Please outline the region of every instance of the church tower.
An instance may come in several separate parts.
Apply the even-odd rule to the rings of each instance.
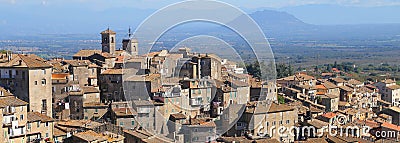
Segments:
[[[102,52],[106,52],[112,54],[116,53],[115,52],[116,43],[115,45],[116,38],[115,38],[116,36],[116,32],[113,31],[108,28],[107,30],[103,31],[100,33],[102,38]]]
[[[123,49],[124,50],[132,56],[137,56],[138,54],[138,41],[135,37],[134,39],[131,33],[131,29],[129,27],[128,35],[128,39],[123,39],[122,43]]]

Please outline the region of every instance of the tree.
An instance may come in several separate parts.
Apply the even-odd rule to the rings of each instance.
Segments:
[[[278,102],[281,104],[285,104],[285,98],[283,96],[279,95],[278,96]]]
[[[261,77],[261,72],[260,63],[257,61],[252,62],[254,63],[246,64],[246,66],[247,72],[255,78],[256,78],[260,79]]]
[[[295,74],[293,73],[293,69],[291,65],[287,65],[283,63],[278,64],[276,66],[277,78],[281,78],[286,77],[290,75],[291,75]]]
[[[328,64],[327,67],[327,69],[325,69],[329,72],[332,71],[332,68],[331,64]]]

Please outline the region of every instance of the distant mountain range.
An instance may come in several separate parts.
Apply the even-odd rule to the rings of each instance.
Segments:
[[[17,39],[26,36],[36,36],[42,34],[87,34],[87,37],[97,38],[100,31],[110,27],[118,32],[126,33],[128,26],[135,27],[155,10],[151,9],[117,8],[101,11],[95,11],[78,6],[66,8],[56,7],[34,8],[29,7],[16,9],[16,7],[12,7],[0,6],[0,12],[3,13],[0,17],[0,39]],[[400,24],[383,24],[378,22],[370,24],[324,25],[319,25],[307,23],[284,11],[288,11],[302,17],[308,14],[315,14],[315,17],[325,20],[329,18],[335,18],[333,13],[324,17],[324,13],[328,13],[329,6],[301,6],[297,7],[286,8],[275,10],[262,10],[253,12],[249,15],[257,22],[268,37],[284,39],[303,40],[309,40],[334,39],[338,40],[345,39],[383,39],[398,38],[400,34]],[[348,11],[355,11],[355,14],[341,15],[340,20],[346,19],[350,19],[352,15],[364,15],[356,11],[364,11],[369,8],[361,8],[353,10],[347,7],[338,8],[336,7],[329,7],[336,12],[344,9]],[[204,32],[204,29],[209,29],[210,25],[202,27],[197,27],[189,26],[180,29],[175,32]],[[375,8],[375,11],[379,11],[378,15],[386,12],[399,11],[390,7],[386,9]],[[328,10],[321,10],[322,14],[315,13],[313,10],[324,7]],[[391,15],[382,17],[386,23],[394,14],[390,13]],[[309,22],[317,20],[308,18]],[[354,20],[358,20],[355,16]],[[354,21],[348,23],[355,23]]]
[[[395,38],[399,39],[400,33],[400,23],[388,24],[358,24],[336,25],[317,25],[305,23],[294,16],[286,12],[281,12],[269,10],[264,10],[262,11],[258,11],[251,14],[250,15],[260,26],[263,31],[265,32],[268,37],[282,38],[286,39],[307,40],[341,40],[364,39],[375,39],[377,40],[382,39]]]

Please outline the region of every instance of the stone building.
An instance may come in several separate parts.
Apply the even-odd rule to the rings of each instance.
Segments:
[[[392,103],[393,106],[399,106],[400,104],[400,86],[398,85],[397,85],[395,81],[390,79],[385,79],[384,81],[378,82],[374,84],[379,90],[379,92],[381,95],[382,100],[386,101],[387,102]]]
[[[185,79],[180,81],[182,90],[188,90],[188,95],[189,101],[190,109],[195,111],[198,112],[194,115],[191,116],[209,116],[209,115],[211,108],[211,101],[212,101],[214,97],[216,92],[215,83],[213,80],[209,79]]]
[[[28,109],[28,103],[17,98],[13,95],[5,90],[4,88],[0,88],[0,119],[3,123],[2,130],[3,132],[0,136],[0,142],[28,142],[35,141],[40,142],[53,141],[53,119],[50,117],[45,115],[38,112],[30,112],[26,109]]]
[[[200,143],[205,142],[210,142],[215,140],[217,136],[216,125],[213,121],[205,119],[204,119],[190,118],[187,123],[184,124],[182,128],[182,132],[184,135],[184,142]]]
[[[126,51],[126,52],[132,56],[137,56],[138,54],[139,43],[138,40],[131,35],[131,29],[129,28],[128,34],[128,38],[123,39],[122,42],[122,49]]]
[[[261,137],[268,136],[274,139],[276,139],[282,142],[293,142],[295,137],[290,135],[288,131],[292,126],[293,128],[298,121],[298,116],[297,111],[295,108],[282,104],[273,103],[275,102],[270,103],[267,101],[260,101],[256,102],[252,102],[248,104],[242,116],[237,123],[237,124],[232,127],[236,130],[235,134],[231,134],[230,136],[239,135],[243,135],[247,134],[243,131],[249,131],[248,135],[255,137]],[[281,127],[286,127],[288,130],[285,132],[287,136],[280,136],[278,133],[278,129]]]
[[[15,95],[19,98],[29,103],[29,111],[39,112],[47,115],[48,116],[52,116],[52,83],[51,79],[52,73],[52,66],[48,64],[41,58],[35,55],[30,55],[20,54],[14,55],[10,54],[6,56],[2,56],[2,59],[0,59],[0,84],[11,91]]]
[[[0,105],[1,111],[0,109],[1,114],[0,119],[1,119],[3,123],[2,130],[4,133],[3,132],[0,136],[0,141],[3,142],[23,142],[27,140],[24,137],[26,134],[27,112],[28,103],[17,98],[2,88],[0,88],[0,95],[1,93],[0,100]]]
[[[84,119],[84,112],[83,108],[85,103],[94,103],[92,102],[100,103],[100,92],[98,88],[97,87],[85,86],[83,87],[77,87],[74,89],[70,90],[69,95],[70,114],[70,118],[73,119]]]
[[[325,108],[327,112],[333,112],[338,110],[339,102],[339,96],[331,94],[325,94],[327,95],[317,96],[321,98],[320,104],[325,106],[327,108]]]
[[[83,104],[84,115],[84,119],[87,120],[100,121],[105,118],[105,116],[108,110],[108,104],[97,102],[88,102]]]
[[[113,31],[108,28],[108,29],[103,31],[99,34],[101,34],[102,44],[101,42],[102,46],[102,52],[104,52],[109,53],[113,55],[115,53],[116,47],[116,32]]]
[[[112,104],[111,102],[110,112],[109,110],[110,114],[111,123],[112,123],[121,127],[125,129],[135,129],[139,124],[136,119],[138,115],[138,113],[132,108],[131,107],[131,102],[113,102]]]
[[[66,139],[65,142],[69,142],[74,143],[72,142],[81,143],[124,143],[124,137],[121,135],[116,134],[109,132],[99,133],[89,130],[90,131],[80,132],[75,134],[71,137]]]
[[[54,120],[52,118],[42,114],[38,112],[28,112],[27,115],[27,132],[28,136],[27,137],[27,141],[33,141],[38,139],[44,141],[42,142],[49,141],[53,141]]]
[[[126,100],[124,96],[123,85],[122,81],[123,75],[123,69],[107,69],[101,73],[99,80],[100,80],[100,88],[102,92],[101,93],[101,99],[103,102],[108,101],[124,101]]]

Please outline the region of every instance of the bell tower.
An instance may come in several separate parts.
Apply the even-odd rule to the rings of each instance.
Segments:
[[[130,55],[134,56],[137,56],[138,54],[138,40],[134,38],[130,38],[128,45],[127,51]]]
[[[116,32],[113,31],[108,28],[107,30],[103,31],[100,33],[102,38],[102,52],[106,52],[112,54],[116,53],[115,52],[115,48],[116,44],[115,45],[116,37],[115,39],[116,35]]]
[[[135,37],[134,39],[131,33],[131,29],[129,27],[128,35],[128,39],[123,39],[123,44],[122,42],[123,47],[123,51],[124,50],[132,56],[137,56],[138,54],[138,41]]]

